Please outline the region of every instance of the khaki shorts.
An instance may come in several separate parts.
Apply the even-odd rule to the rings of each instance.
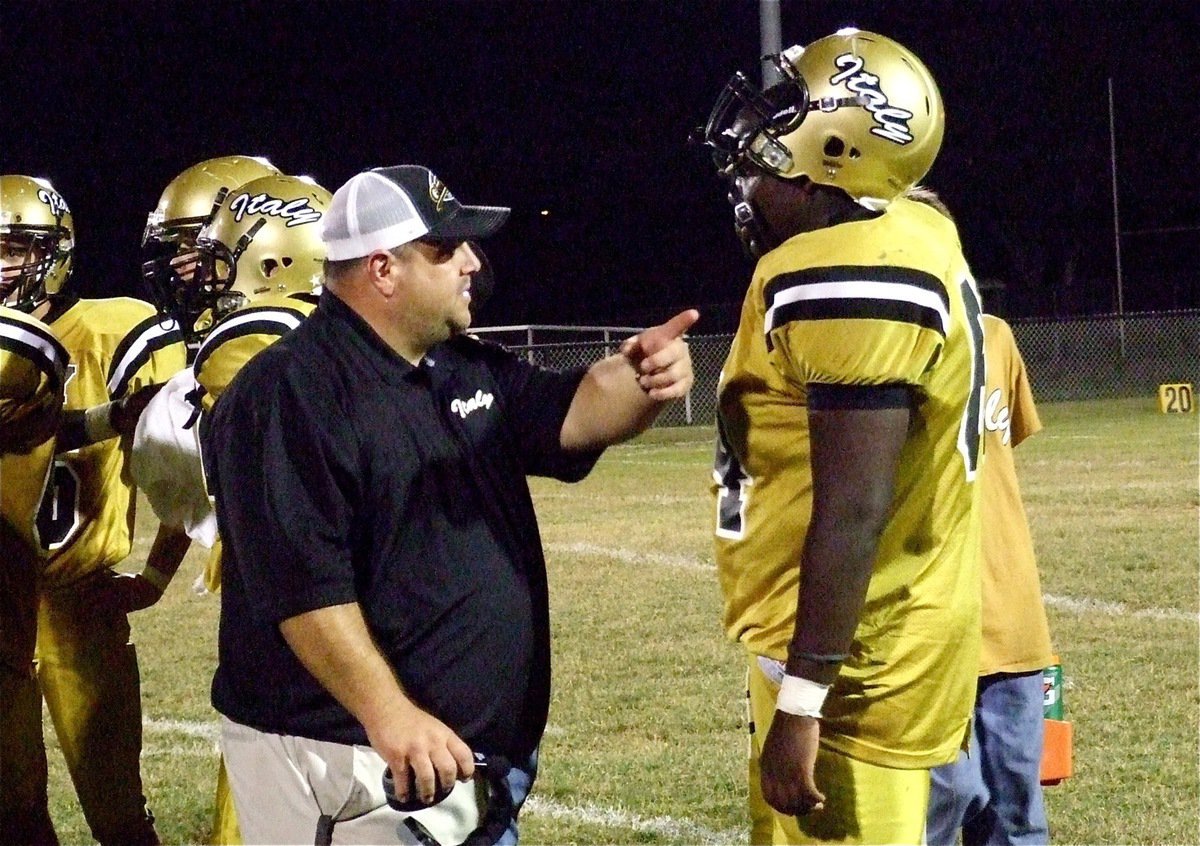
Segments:
[[[416,844],[420,842],[404,821],[412,816],[441,844],[460,844],[479,824],[487,793],[481,780],[457,783],[447,798],[436,806],[410,814],[398,812],[387,805],[381,781],[387,763],[372,748],[262,732],[222,717],[221,744],[243,844],[313,844],[321,815],[334,819],[333,844]]]

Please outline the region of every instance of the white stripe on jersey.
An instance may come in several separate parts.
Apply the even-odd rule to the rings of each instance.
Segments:
[[[44,331],[37,327],[11,321],[0,321],[0,335],[20,345],[37,352],[49,362],[54,369],[58,382],[63,383],[68,361],[63,357],[61,345],[48,330]],[[37,357],[30,356],[31,360],[37,361]]]
[[[114,395],[118,389],[127,384],[128,380],[133,376],[133,372],[125,372],[145,355],[149,346],[158,339],[173,332],[179,332],[175,320],[160,320],[153,323],[129,346],[121,360],[112,366],[112,375],[106,386],[110,396]]]
[[[943,333],[949,333],[950,317],[947,305],[937,293],[917,286],[900,283],[889,283],[866,280],[853,281],[839,281],[801,284],[779,291],[765,315],[765,331],[768,335],[775,327],[775,310],[792,303],[808,300],[869,299],[908,302],[933,310],[939,315]]]
[[[221,335],[247,323],[262,321],[274,322],[286,326],[288,331],[292,330],[298,327],[304,319],[301,315],[286,309],[252,310],[231,315],[214,328],[205,340],[201,347],[207,347],[220,342],[216,341]]]

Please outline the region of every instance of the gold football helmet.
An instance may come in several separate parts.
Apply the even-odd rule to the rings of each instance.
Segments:
[[[73,219],[67,203],[48,180],[21,175],[2,175],[0,179],[0,249],[3,261],[0,276],[0,303],[29,312],[51,295],[59,292],[69,277],[74,243]]]
[[[944,111],[940,93],[930,72],[911,51],[883,35],[847,28],[804,47],[794,46],[772,58],[783,80],[760,92],[740,73],[734,75],[714,107],[702,135],[722,173],[731,174],[750,163],[773,175],[789,179],[803,176],[815,182],[840,188],[867,209],[880,209],[927,174],[940,149],[944,130]]]
[[[174,317],[190,343],[195,343],[202,330],[195,325],[203,307],[195,299],[191,284],[195,266],[195,241],[202,227],[209,222],[227,194],[246,182],[281,172],[262,157],[231,155],[205,160],[186,169],[174,178],[163,192],[155,208],[148,216],[142,242],[146,258],[143,264],[143,275],[151,295],[160,311]]]
[[[321,283],[325,249],[319,225],[332,199],[330,192],[307,177],[274,175],[252,180],[229,193],[206,226],[200,231],[196,243],[198,255],[194,286],[206,306],[212,309],[214,322],[250,301],[269,294],[312,293]]]

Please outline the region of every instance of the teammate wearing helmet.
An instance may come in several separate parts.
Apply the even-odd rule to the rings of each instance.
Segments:
[[[199,412],[209,410],[236,374],[252,357],[298,325],[315,307],[325,251],[318,227],[331,198],[328,191],[308,178],[273,174],[254,179],[225,194],[210,218],[190,241],[195,253],[189,258],[189,303],[207,325],[192,366],[173,377],[143,413],[135,434],[132,471],[163,523],[183,527],[193,540],[213,549],[205,575],[206,588],[216,591],[220,583],[220,549],[215,522],[201,470],[197,435]],[[241,842],[223,768],[219,771],[211,842],[225,844]]]
[[[47,805],[47,764],[41,724],[41,698],[33,668],[36,635],[37,579],[41,566],[36,544],[34,516],[53,453],[53,438],[61,415],[68,360],[66,351],[41,323],[18,311],[0,305],[0,562],[0,656],[0,843],[57,844]]]
[[[129,444],[116,440],[111,418],[84,416],[85,442],[97,441],[56,455],[36,519],[36,539],[45,558],[38,612],[38,676],[79,800],[94,837],[102,844],[158,843],[152,816],[147,809],[140,776],[141,724],[140,689],[135,649],[130,642],[128,593],[113,569],[131,552],[136,496],[125,467]],[[66,201],[47,181],[17,175],[0,176],[0,207],[4,208],[1,235],[6,260],[4,300],[44,322],[73,359],[65,390],[67,411],[105,408],[167,378],[185,365],[185,350],[175,323],[161,318],[150,304],[131,298],[81,299],[68,288],[74,227]],[[149,566],[165,551],[157,541],[148,558]]]
[[[208,409],[248,359],[299,324],[315,307],[314,293],[320,281],[324,249],[317,228],[331,197],[328,191],[305,177],[273,175],[255,179],[227,194],[193,242],[191,301],[212,322],[191,366],[175,375],[142,414],[134,439],[133,473],[163,523],[184,527],[193,538],[211,547],[216,534],[200,468],[196,432],[197,413]]]
[[[0,248],[3,254],[3,271],[0,275],[0,300],[4,305],[30,312],[50,295],[59,292],[70,273],[74,242],[73,218],[64,200],[47,180],[17,175],[0,176]]]
[[[977,487],[983,354],[978,297],[953,224],[930,207],[899,197],[931,167],[941,144],[944,119],[940,94],[929,71],[911,52],[888,38],[859,30],[845,30],[774,57],[782,81],[760,92],[737,73],[719,98],[703,132],[735,209],[735,226],[757,263],[719,384],[715,543],[727,634],[748,650],[751,723],[750,795],[753,842],[921,843],[931,768],[954,759],[968,731],[979,651],[979,516]]]
[[[192,283],[196,257],[194,246],[199,232],[211,219],[227,195],[244,183],[261,177],[279,173],[278,169],[263,157],[230,155],[204,160],[185,169],[168,184],[155,207],[148,216],[142,242],[146,258],[143,267],[143,277],[159,310],[176,319],[193,353],[209,324],[198,289]]]

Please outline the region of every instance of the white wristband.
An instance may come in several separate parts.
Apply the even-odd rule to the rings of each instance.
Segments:
[[[118,434],[111,424],[111,414],[115,402],[110,402],[88,408],[84,412],[84,430],[89,444],[109,439]]]
[[[140,574],[142,578],[149,582],[162,593],[165,591],[171,580],[170,576],[151,566],[146,566]]]
[[[820,718],[822,707],[830,686],[819,684],[797,676],[784,675],[776,703],[776,709],[793,715]]]

